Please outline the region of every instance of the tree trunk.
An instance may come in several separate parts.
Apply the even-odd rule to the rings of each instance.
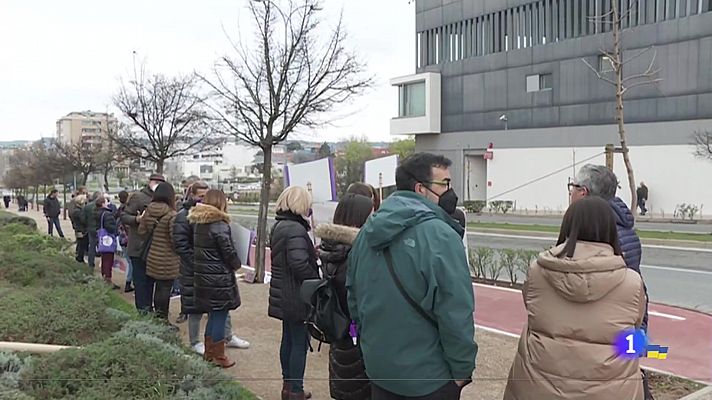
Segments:
[[[82,175],[81,186],[86,186],[89,174],[91,174],[88,172],[83,172]]]
[[[271,144],[263,148],[264,156],[262,179],[262,186],[260,194],[260,199],[257,230],[257,238],[255,262],[256,282],[260,283],[264,282],[265,274],[265,249],[267,242],[267,220],[272,179],[271,174],[271,169],[272,147]],[[271,143],[271,135],[268,135],[270,139],[268,143]]]
[[[36,211],[39,211],[39,204],[38,200],[39,190],[39,185],[35,185],[34,199],[34,203]]]
[[[159,174],[163,174],[164,170],[164,160],[163,159],[156,162],[156,173]]]
[[[618,126],[619,137],[628,179],[629,188],[631,193],[631,201],[630,208],[634,217],[637,216],[637,200],[636,185],[633,168],[630,159],[625,130],[624,119],[624,106],[623,99],[624,93],[623,78],[623,66],[622,51],[621,24],[620,12],[617,1],[612,1],[613,21],[613,29],[614,55],[616,66],[615,70],[616,74],[616,119]]]
[[[67,218],[67,206],[66,208],[67,202],[67,187],[65,183],[63,183],[63,219],[66,220]]]
[[[109,168],[105,168],[103,172],[104,185],[106,193],[107,192],[109,192],[109,187],[108,178]]]

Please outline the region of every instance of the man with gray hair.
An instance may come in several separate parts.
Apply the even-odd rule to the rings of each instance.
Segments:
[[[615,195],[619,184],[615,174],[606,166],[586,164],[579,171],[574,181],[568,184],[571,204],[587,196],[599,196],[610,203],[616,222],[619,242],[627,267],[637,272],[642,277],[640,267],[642,252],[642,248],[640,240],[634,229],[635,218],[626,203]],[[647,332],[648,318],[648,304],[647,289],[644,284],[646,295],[646,308],[641,329]],[[643,378],[645,400],[653,399],[650,393],[647,377],[644,373]]]

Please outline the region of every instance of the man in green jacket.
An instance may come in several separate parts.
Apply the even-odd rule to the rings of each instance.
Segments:
[[[462,388],[471,381],[478,347],[474,340],[474,300],[472,283],[462,241],[463,229],[450,215],[456,207],[457,197],[450,186],[449,159],[428,153],[417,153],[403,161],[396,171],[397,191],[388,198],[362,228],[349,255],[349,265],[347,274],[348,304],[351,315],[356,323],[367,374],[372,380],[372,400],[416,397],[424,399],[459,399]],[[393,272],[402,285],[402,293],[389,269],[386,257],[390,251]],[[412,305],[406,298],[411,297]]]
[[[97,212],[96,201],[102,194],[101,192],[97,191],[89,198],[83,210],[84,216],[84,220],[86,224],[88,241],[88,248],[87,255],[89,268],[93,271],[95,267],[96,249],[98,242],[97,232],[98,228],[97,219]]]

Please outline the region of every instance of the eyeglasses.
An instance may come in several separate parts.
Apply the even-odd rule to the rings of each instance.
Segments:
[[[426,183],[430,185],[436,184],[437,185],[444,186],[448,189],[450,189],[451,181],[450,179],[445,179],[441,181],[434,181],[436,180],[431,181],[427,181],[423,182]]]
[[[573,188],[580,189],[584,189],[585,187],[585,186],[571,182],[570,181],[567,185],[568,191],[571,192]]]

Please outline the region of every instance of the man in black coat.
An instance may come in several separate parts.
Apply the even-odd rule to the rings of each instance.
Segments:
[[[205,349],[204,344],[199,340],[200,326],[203,314],[196,308],[194,286],[194,226],[188,220],[188,215],[190,211],[196,204],[201,202],[205,194],[209,190],[209,186],[204,181],[198,181],[191,184],[186,193],[186,197],[181,210],[176,214],[173,231],[173,241],[176,253],[181,257],[180,276],[179,280],[181,297],[181,315],[187,316],[190,345],[196,353],[203,355]],[[245,349],[250,347],[249,342],[232,334],[231,318],[228,313],[225,330],[226,346]]]
[[[122,214],[120,222],[129,228],[127,253],[131,260],[133,271],[133,281],[135,288],[135,305],[137,309],[142,312],[152,312],[154,280],[146,275],[146,260],[141,257],[148,238],[138,234],[139,221],[145,210],[151,202],[153,197],[153,193],[158,184],[166,181],[162,175],[154,174],[150,176],[148,185],[139,191],[135,192],[130,196]]]
[[[64,238],[64,234],[61,228],[61,225],[59,220],[59,216],[61,212],[61,206],[57,198],[58,190],[53,189],[47,197],[44,202],[43,209],[44,215],[47,220],[48,226],[48,234],[53,237],[53,227],[56,227],[58,235],[62,238]]]

